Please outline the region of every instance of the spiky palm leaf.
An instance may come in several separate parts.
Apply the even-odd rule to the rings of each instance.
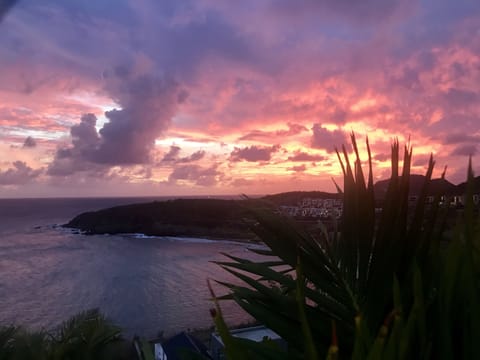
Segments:
[[[334,346],[341,358],[363,358],[371,353],[372,357],[383,348],[387,334],[379,335],[379,329],[389,329],[385,324],[386,319],[391,319],[395,303],[392,290],[395,277],[402,291],[397,300],[411,316],[407,318],[395,317],[403,320],[407,329],[418,327],[421,309],[425,302],[419,294],[422,284],[418,272],[431,281],[433,275],[424,269],[432,264],[432,253],[438,253],[438,232],[433,231],[438,227],[438,201],[427,211],[425,204],[434,164],[432,157],[429,162],[425,183],[415,209],[410,212],[408,198],[412,150],[410,146],[405,146],[403,157],[403,169],[400,175],[400,151],[398,141],[394,141],[392,148],[392,173],[381,214],[376,218],[371,155],[367,139],[369,174],[366,182],[364,175],[355,136],[351,134],[354,156],[353,168],[345,148],[337,153],[344,174],[343,215],[338,233],[330,234],[326,233],[323,239],[311,236],[291,221],[273,213],[267,208],[258,207],[251,210],[258,223],[257,233],[271,251],[262,254],[276,256],[273,262],[254,262],[229,256],[230,260],[218,264],[241,280],[245,284],[221,283],[230,289],[230,297],[258,320],[271,328],[288,341],[290,351],[300,357],[312,353],[312,345],[318,354],[326,354],[332,347],[332,337],[336,338]],[[298,265],[302,268],[300,277],[305,279],[304,292],[298,288]],[[396,321],[394,334],[401,333],[400,326]],[[312,336],[306,336],[304,329],[307,324]],[[299,300],[304,304],[304,310],[298,309]],[[330,334],[334,320],[334,336]],[[297,281],[290,275],[296,273]],[[389,345],[388,351],[392,351],[393,345]],[[416,285],[411,287],[414,278]]]

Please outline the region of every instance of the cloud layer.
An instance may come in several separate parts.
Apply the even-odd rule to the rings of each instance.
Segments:
[[[91,184],[114,193],[114,189],[137,191],[142,186],[150,192],[179,194],[203,192],[218,193],[234,192],[243,186],[261,193],[305,187],[312,189],[341,175],[333,149],[349,142],[347,134],[354,130],[360,138],[368,134],[379,176],[387,175],[390,140],[397,137],[404,142],[410,137],[419,160],[414,162],[414,172],[424,171],[424,159],[433,151],[439,165],[449,165],[448,179],[462,182],[467,156],[478,156],[480,135],[480,4],[467,0],[437,2],[433,1],[320,1],[248,0],[232,4],[209,0],[162,1],[144,0],[136,2],[120,0],[114,4],[64,1],[20,1],[5,15],[0,8],[0,151],[0,195],[21,193],[27,183],[33,194],[36,183],[41,194],[55,193],[61,183],[66,195],[75,193],[75,187]]]

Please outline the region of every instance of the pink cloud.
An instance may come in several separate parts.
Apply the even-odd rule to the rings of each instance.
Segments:
[[[471,144],[473,145],[462,145],[455,148],[452,152],[452,156],[464,156],[464,157],[476,155],[478,151],[478,145],[474,144],[476,145]]]
[[[174,168],[173,172],[169,175],[168,180],[171,183],[175,183],[179,180],[187,181],[196,185],[203,186],[214,186],[218,181],[218,177],[222,174],[218,171],[216,165],[208,168],[204,168],[198,165],[181,165]]]
[[[290,123],[286,125],[288,125],[288,129],[284,130],[268,131],[254,130],[243,136],[238,139],[241,140],[264,140],[268,139],[269,141],[273,137],[279,138],[280,137],[287,137],[297,135],[308,130],[305,126],[298,124],[294,124]]]
[[[301,164],[303,165],[294,166],[289,168],[287,168],[287,171],[299,172],[303,172],[306,171],[307,167],[305,164]]]
[[[397,136],[405,140],[409,135],[420,157],[434,150],[440,162],[457,167],[458,156],[478,151],[480,111],[480,72],[478,28],[478,6],[461,0],[436,6],[429,3],[370,0],[363,3],[301,0],[293,6],[285,1],[247,1],[233,5],[211,0],[202,0],[186,5],[168,1],[161,3],[149,0],[135,3],[120,0],[114,8],[56,1],[41,5],[22,1],[1,23],[7,30],[0,35],[0,99],[0,145],[21,147],[28,135],[38,144],[27,151],[11,152],[21,160],[24,155],[39,158],[52,177],[85,176],[85,182],[108,178],[114,171],[127,184],[144,175],[133,169],[137,166],[148,168],[152,182],[167,178],[170,170],[176,187],[193,185],[212,164],[206,151],[218,161],[217,171],[236,178],[254,173],[259,160],[271,186],[293,187],[301,182],[289,183],[271,158],[283,157],[285,161],[314,161],[320,177],[330,177],[337,167],[333,149],[349,141],[345,134],[353,130],[362,136],[368,134],[374,149],[375,164],[379,166],[389,157],[388,140]],[[157,140],[170,136],[169,145],[190,141],[188,146],[161,155]],[[217,174],[214,181],[205,173],[205,181],[224,188],[230,183]],[[296,179],[307,179],[309,172],[297,172]],[[93,114],[95,120],[82,119],[82,114]],[[311,148],[320,149],[321,155],[310,153]],[[49,22],[37,21],[49,17]],[[276,144],[281,144],[283,155]]]
[[[264,161],[270,161],[272,154],[280,150],[280,145],[274,145],[271,147],[263,147],[252,145],[252,146],[241,148],[236,148],[231,152],[230,157],[230,161],[236,162],[241,161],[255,162]]]
[[[299,151],[296,151],[294,155],[288,157],[288,161],[300,162],[301,161],[309,161],[313,162],[322,161],[326,159],[326,157],[322,155],[312,154],[298,150]]]
[[[234,179],[230,184],[234,187],[247,187],[255,185],[255,181],[245,179],[241,178],[237,178],[239,179]]]
[[[162,158],[161,163],[188,163],[198,161],[205,157],[206,152],[203,150],[199,150],[194,152],[187,156],[179,157],[181,150],[180,146],[172,145],[169,150]]]
[[[39,177],[43,170],[41,169],[33,169],[24,162],[18,161],[12,162],[12,167],[0,172],[0,185],[23,185],[32,181]]]
[[[311,142],[311,146],[314,148],[324,149],[328,152],[334,152],[336,146],[340,149],[341,145],[348,145],[349,141],[346,135],[343,131],[339,130],[335,130],[331,131],[323,127],[319,124],[314,124],[312,129],[313,133]]]

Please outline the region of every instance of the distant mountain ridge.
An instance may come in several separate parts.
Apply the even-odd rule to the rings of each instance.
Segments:
[[[278,206],[279,205],[296,205],[300,201],[305,198],[331,199],[333,198],[337,199],[343,197],[338,193],[333,193],[317,191],[293,191],[291,192],[287,192],[264,196],[260,199],[271,202]]]
[[[295,205],[304,198],[334,199],[341,198],[341,194],[317,191],[294,191],[288,192],[264,196],[262,199],[269,201],[277,205]],[[445,179],[437,178],[431,180],[427,196],[428,195],[432,195],[439,194],[451,196],[452,195],[461,195],[465,193],[466,187],[466,182],[456,185]],[[416,174],[412,174],[410,177],[410,195],[418,195],[420,194],[426,178],[424,175]],[[374,185],[375,198],[380,199],[384,198],[387,191],[390,179],[377,181]],[[480,176],[474,178],[474,193],[480,193]]]
[[[473,185],[474,193],[480,193],[480,176],[478,176],[473,179]],[[464,182],[456,186],[457,188],[457,194],[464,194],[466,191],[467,186],[467,182]]]
[[[432,179],[429,186],[428,195],[441,194],[450,195],[456,192],[457,186],[444,179],[438,178],[436,179]],[[410,195],[419,195],[421,192],[425,182],[426,177],[423,175],[414,174],[410,175],[409,190]],[[390,182],[390,178],[385,180],[382,180],[375,183],[374,188],[375,196],[377,199],[381,199],[385,197]]]

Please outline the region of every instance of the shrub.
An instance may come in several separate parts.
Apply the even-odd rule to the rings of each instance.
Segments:
[[[128,349],[121,338],[120,329],[113,325],[97,310],[93,309],[78,314],[63,323],[56,331],[49,333],[44,331],[34,332],[29,332],[19,327],[9,326],[0,327],[0,360],[13,360],[34,359],[43,360],[108,359],[123,359],[128,353]]]

